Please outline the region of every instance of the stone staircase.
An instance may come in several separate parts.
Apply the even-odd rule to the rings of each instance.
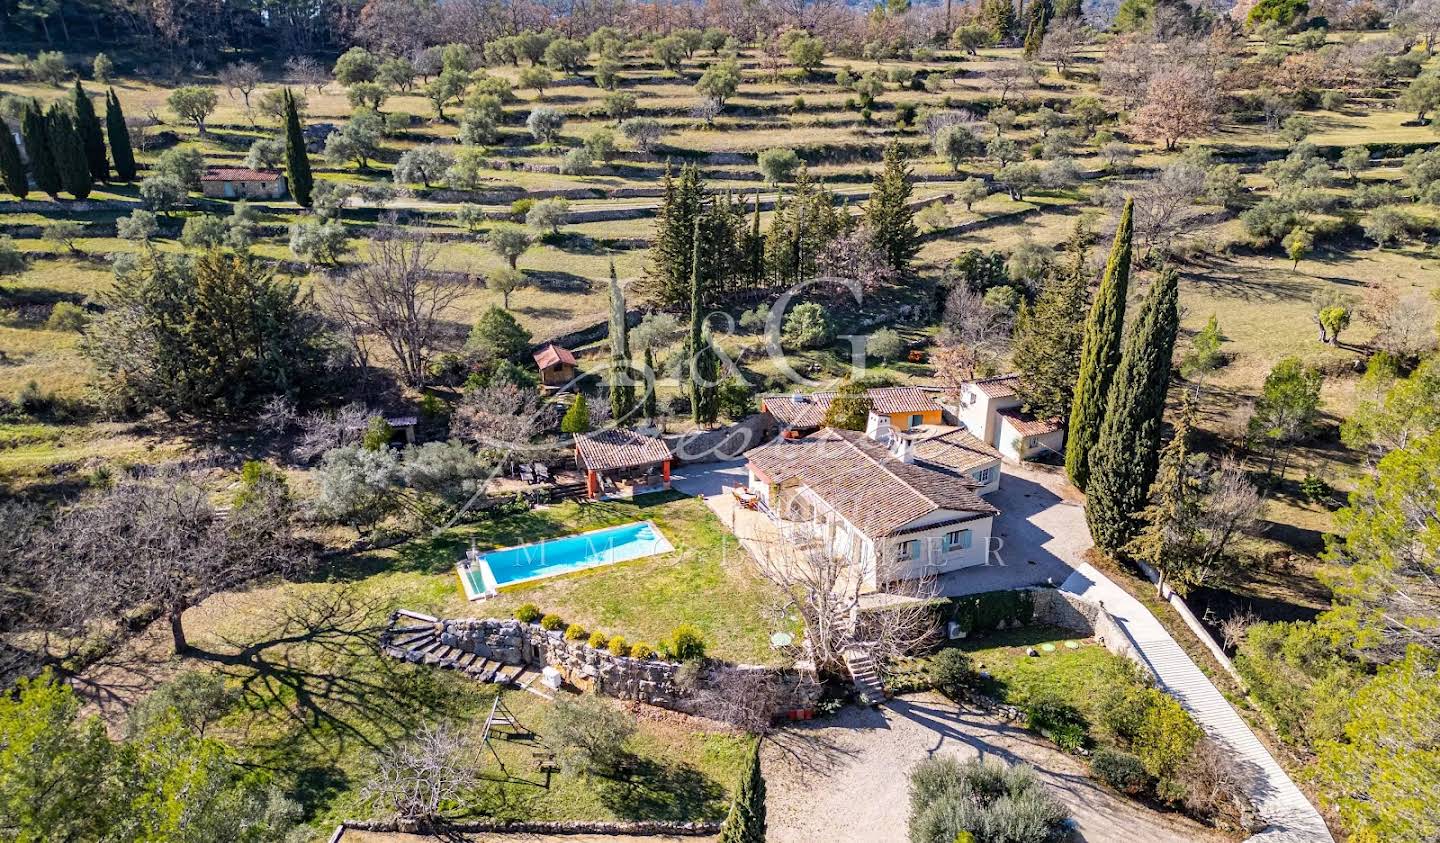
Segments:
[[[849,647],[842,653],[846,666],[856,690],[862,703],[872,706],[879,705],[887,698],[880,676],[878,667],[869,653],[860,647]]]
[[[387,656],[411,663],[430,665],[459,671],[477,680],[528,690],[540,677],[540,671],[527,665],[512,665],[484,658],[475,653],[448,645],[441,640],[441,623],[438,618],[400,609],[391,615],[389,623],[380,636],[381,649]]]

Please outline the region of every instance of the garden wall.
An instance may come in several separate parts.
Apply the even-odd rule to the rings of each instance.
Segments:
[[[707,692],[721,693],[738,686],[753,687],[762,678],[768,698],[773,700],[773,714],[813,708],[820,699],[820,684],[812,669],[782,670],[760,666],[707,662],[691,683],[682,684],[677,677],[683,667],[680,663],[624,657],[590,647],[585,641],[567,641],[561,632],[543,630],[539,625],[499,619],[457,619],[439,621],[441,643],[507,665],[526,665],[539,669],[550,666],[558,670],[566,682],[580,688],[700,716],[714,716],[714,712],[704,710]]]

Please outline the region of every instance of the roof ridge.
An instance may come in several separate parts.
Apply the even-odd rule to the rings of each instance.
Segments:
[[[931,506],[938,509],[945,508],[931,497],[918,489],[909,481],[902,477],[885,464],[876,459],[863,448],[859,447],[855,441],[846,436],[840,437],[865,458],[887,473],[895,480]],[[879,447],[884,447],[861,432],[856,438],[864,438]],[[886,448],[887,462],[894,461],[909,465],[891,455]]]

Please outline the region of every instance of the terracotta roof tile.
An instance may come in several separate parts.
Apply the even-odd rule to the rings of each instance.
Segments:
[[[224,167],[208,168],[200,179],[204,181],[274,181],[282,176],[278,171],[263,171],[246,168]]]
[[[1028,413],[1024,413],[1017,409],[1004,409],[996,412],[1001,416],[1022,436],[1033,436],[1049,434],[1062,429],[1058,418],[1044,419],[1038,419]]]
[[[800,429],[813,429],[821,427],[835,392],[798,393],[762,396],[763,408],[785,427]],[[866,390],[876,412],[883,414],[927,412],[940,409],[927,392],[916,387],[885,387]]]
[[[918,413],[939,410],[939,406],[926,391],[915,387],[872,388],[866,392],[876,411],[883,414],[906,413]]]
[[[625,429],[613,428],[575,435],[575,443],[580,460],[584,467],[591,470],[610,470],[643,466],[673,459],[673,452],[661,438],[647,436]]]
[[[1000,452],[962,427],[925,426],[920,429],[920,433],[912,438],[912,451],[915,460],[954,471],[966,473],[1001,460]]]
[[[538,367],[545,368],[561,363],[573,366],[577,363],[571,351],[553,343],[549,343],[532,356]]]
[[[1011,374],[975,381],[973,385],[990,398],[1003,398],[1016,396],[1019,384],[1019,375]]]
[[[853,525],[871,537],[889,536],[922,516],[944,509],[973,513],[978,517],[997,514],[998,510],[975,495],[974,486],[967,478],[931,467],[906,463],[895,458],[883,445],[857,432],[826,429],[807,438],[792,441],[780,440],[753,450],[747,455],[751,465],[770,482],[782,484],[794,480],[806,486]]]

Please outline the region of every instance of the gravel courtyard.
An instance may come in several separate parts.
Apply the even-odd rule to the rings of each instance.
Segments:
[[[933,754],[952,754],[962,758],[988,756],[1010,763],[1028,762],[1070,811],[1082,841],[1189,843],[1228,840],[1225,836],[1179,815],[1157,811],[1113,793],[1089,778],[1083,761],[1060,753],[1037,735],[977,712],[959,710],[939,695],[926,694],[894,699],[876,710],[849,706],[836,719],[785,729],[767,744],[764,758],[770,843],[812,843],[823,840],[843,840],[849,843],[899,843],[906,839],[908,771],[919,761]]]

